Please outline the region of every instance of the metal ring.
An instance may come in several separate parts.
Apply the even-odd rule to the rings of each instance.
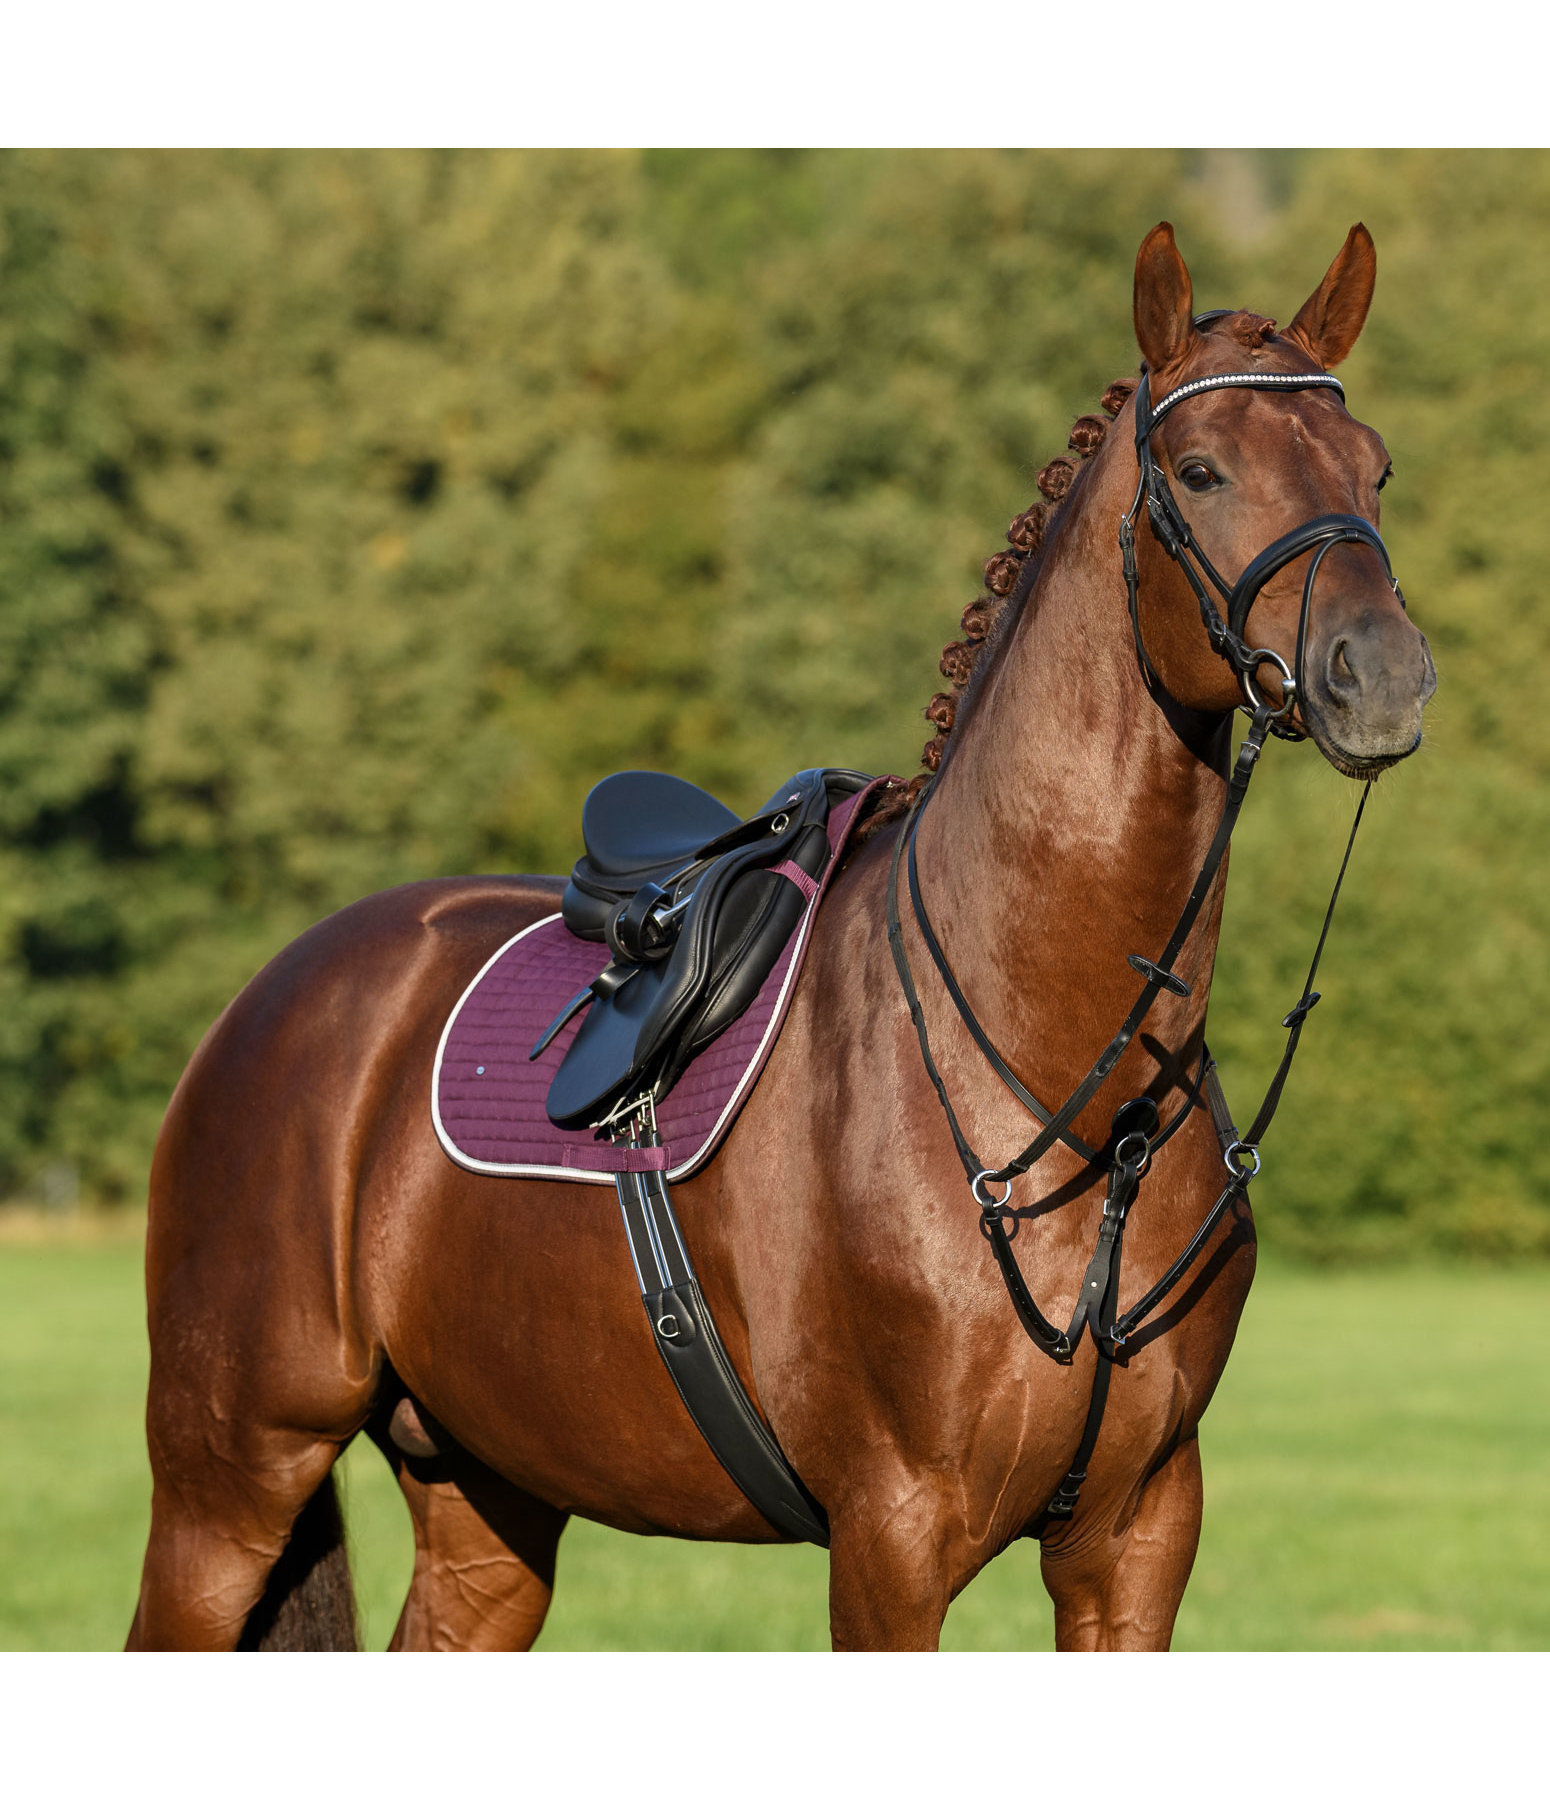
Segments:
[[[1006,1183],[1007,1191],[998,1199],[989,1195],[983,1184],[993,1178],[990,1171],[981,1169],[971,1180],[971,1192],[984,1212],[990,1213],[1005,1205],[1010,1189],[1010,1181]]]
[[[1260,1154],[1256,1146],[1244,1144],[1236,1140],[1224,1150],[1224,1162],[1231,1175],[1246,1182],[1251,1180],[1260,1172],[1261,1164]],[[1237,1159],[1240,1153],[1246,1153],[1253,1158],[1253,1168],[1246,1171],[1239,1165]]]
[[[1145,1133],[1137,1131],[1129,1134],[1119,1140],[1114,1152],[1116,1162],[1130,1170],[1138,1177],[1146,1172],[1151,1160],[1151,1144]],[[1139,1156],[1135,1159],[1126,1154],[1127,1146],[1140,1145]]]
[[[1239,670],[1240,684],[1248,708],[1255,712],[1264,704],[1263,697],[1258,691],[1255,679],[1259,665],[1267,661],[1275,664],[1281,673],[1282,706],[1270,714],[1271,719],[1283,719],[1288,716],[1297,699],[1297,684],[1293,673],[1278,653],[1268,649],[1250,650],[1253,661],[1250,667]]]

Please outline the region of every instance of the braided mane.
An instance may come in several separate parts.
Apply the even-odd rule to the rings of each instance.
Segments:
[[[1072,486],[1083,459],[1091,456],[1102,442],[1112,419],[1117,416],[1138,385],[1134,377],[1113,381],[1100,399],[1102,414],[1086,414],[1076,420],[1067,445],[1075,456],[1057,456],[1038,474],[1037,487],[1044,497],[1013,519],[1005,535],[1010,549],[993,554],[984,565],[984,591],[965,608],[960,619],[963,638],[945,646],[938,666],[952,688],[932,696],[924,715],[936,731],[925,744],[921,759],[924,771],[905,785],[887,791],[854,836],[859,841],[905,813],[938,770],[964,694],[989,648],[1000,642],[1003,630],[1030,588],[1050,523]]]

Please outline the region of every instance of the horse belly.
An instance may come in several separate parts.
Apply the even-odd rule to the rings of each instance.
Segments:
[[[777,1541],[777,1535],[725,1474],[689,1417],[652,1341],[612,1187],[475,1176],[446,1165],[445,1174],[397,1223],[372,1305],[386,1357],[412,1393],[461,1444],[508,1481],[558,1508],[633,1532],[752,1542]]]

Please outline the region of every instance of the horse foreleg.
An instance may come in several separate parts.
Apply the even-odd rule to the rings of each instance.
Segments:
[[[394,1445],[381,1443],[393,1463],[413,1521],[416,1552],[413,1579],[390,1647],[394,1650],[527,1650],[539,1634],[552,1597],[557,1546],[567,1515],[512,1486],[456,1446],[429,1460],[404,1456]]]
[[[869,1504],[831,1517],[830,1580],[831,1636],[835,1650],[937,1650],[942,1625],[954,1587],[949,1552],[948,1511],[937,1494],[918,1489],[884,1507]]]
[[[1184,1440],[1146,1482],[1128,1528],[1116,1533],[1100,1520],[1083,1530],[1079,1506],[1076,1524],[1042,1546],[1041,1571],[1055,1606],[1056,1646],[1059,1650],[1167,1650],[1198,1545],[1202,1508],[1202,1486],[1198,1439]]]

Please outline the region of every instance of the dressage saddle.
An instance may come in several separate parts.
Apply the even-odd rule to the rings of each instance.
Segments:
[[[743,821],[707,792],[668,774],[634,770],[608,777],[590,792],[583,809],[584,853],[575,866],[562,898],[563,923],[578,937],[608,944],[611,961],[555,1016],[529,1054],[535,1060],[576,1012],[587,1012],[551,1083],[545,1107],[552,1123],[563,1128],[600,1127],[645,1097],[660,1101],[695,1057],[751,1004],[816,893],[830,855],[827,826],[831,803],[866,786],[871,777],[849,770],[811,769],[791,777],[754,815]]]

